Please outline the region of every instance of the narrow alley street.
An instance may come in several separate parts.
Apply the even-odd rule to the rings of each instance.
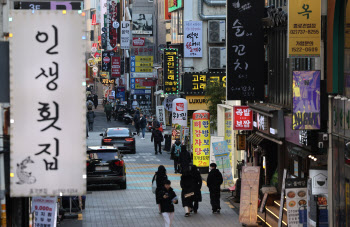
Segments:
[[[160,155],[154,155],[154,150],[150,132],[146,132],[146,139],[141,141],[141,137],[136,136],[136,154],[125,154],[124,159],[127,169],[127,190],[122,190],[115,186],[97,186],[89,187],[86,202],[86,209],[83,211],[81,220],[65,220],[62,226],[76,226],[93,227],[98,226],[111,227],[115,226],[126,227],[156,227],[164,226],[164,222],[162,217],[158,212],[158,208],[155,201],[155,197],[152,191],[151,181],[153,176],[159,165],[163,165],[167,168],[168,177],[177,195],[181,198],[180,178],[181,174],[174,174],[173,163],[170,159],[170,155],[166,152]],[[184,217],[185,213],[180,200],[178,205],[175,206],[175,211],[174,226],[199,226],[203,227],[208,226],[241,226],[238,221],[238,216],[225,202],[221,201],[221,214],[212,214],[211,209],[208,189],[204,181],[202,189],[203,200],[199,205],[199,210],[197,214],[193,214],[189,217]],[[114,121],[107,123],[101,107],[95,110],[96,117],[93,132],[89,132],[89,137],[87,140],[87,146],[100,145],[101,141],[99,134],[107,127],[125,127],[124,122]]]

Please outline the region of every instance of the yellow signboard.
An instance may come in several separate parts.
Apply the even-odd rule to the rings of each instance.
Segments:
[[[208,110],[208,108],[207,104],[208,100],[204,98],[206,97],[204,96],[186,96],[186,99],[188,103],[188,110]]]
[[[153,62],[135,62],[135,64],[138,68],[138,66],[145,67],[152,67],[153,66]]]
[[[153,62],[153,56],[135,56],[135,61],[138,62]]]
[[[100,75],[103,79],[104,78],[109,79],[109,72],[101,72]]]
[[[145,73],[153,72],[153,68],[151,67],[135,67],[135,72],[147,72]]]
[[[201,111],[203,112],[197,112],[193,113],[193,165],[195,165],[198,167],[208,167],[210,163],[210,122],[209,113],[205,111]]]
[[[289,57],[320,57],[321,29],[321,0],[295,0],[293,1],[289,1],[288,22],[288,38],[289,36],[288,51]]]

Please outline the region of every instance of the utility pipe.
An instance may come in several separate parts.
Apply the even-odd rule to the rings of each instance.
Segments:
[[[201,20],[205,20],[203,21],[210,20],[224,20],[226,19],[226,15],[204,15],[203,12],[203,1],[209,6],[224,6],[226,5],[226,1],[218,0],[198,0],[198,14]]]

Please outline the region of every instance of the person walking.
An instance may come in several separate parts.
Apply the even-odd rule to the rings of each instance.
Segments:
[[[192,205],[194,213],[197,213],[199,205],[199,201],[200,203],[202,200],[201,190],[202,184],[202,178],[200,173],[196,165],[193,165],[191,168],[190,174],[191,174],[193,180],[194,186],[194,190],[193,207]]]
[[[151,141],[152,143],[154,139],[154,144],[155,154],[156,156],[158,152],[157,148],[159,149],[159,153],[162,154],[161,149],[161,144],[164,140],[164,138],[162,132],[159,131],[159,127],[157,126],[154,131],[152,131]]]
[[[133,120],[134,120],[134,125],[138,136],[139,136],[140,130],[140,112],[137,110],[135,113]]]
[[[145,139],[145,130],[146,132],[147,121],[145,117],[144,117],[142,113],[140,115],[140,126],[142,133],[142,138],[140,139]]]
[[[153,182],[156,181],[156,186],[157,184],[155,195],[156,193],[156,204],[158,204],[159,212],[160,214],[161,212],[160,201],[158,197],[157,196],[158,191],[162,189],[163,186],[165,181],[169,179],[168,178],[166,174],[166,170],[164,166],[162,165],[161,164],[158,168],[158,170],[153,177],[152,182],[152,184],[153,186]]]
[[[189,166],[191,162],[191,158],[190,154],[187,150],[185,145],[182,145],[181,147],[181,151],[179,157],[179,162],[181,167],[181,171],[182,173],[187,170],[189,170]]]
[[[93,131],[93,125],[95,116],[96,117],[93,111],[92,110],[88,110],[87,115],[87,119],[89,127],[89,131]]]
[[[189,171],[190,170],[185,170],[181,176],[180,185],[182,189],[181,196],[182,200],[182,204],[185,210],[185,217],[189,217],[190,215],[190,213],[193,208],[192,206],[195,193],[194,195],[194,193],[195,187],[193,178]]]
[[[98,104],[98,98],[97,94],[94,94],[93,97],[93,101],[95,109],[97,108]]]
[[[104,112],[106,113],[107,121],[108,122],[110,122],[111,121],[112,107],[110,103],[111,102],[107,102],[107,103],[104,108]]]
[[[87,110],[92,110],[94,104],[93,103],[91,100],[87,100],[86,105]]]
[[[159,121],[158,121],[156,116],[153,116],[152,127],[152,131],[156,129],[157,126],[159,129],[160,125]]]
[[[161,190],[159,190],[157,194],[157,198],[159,201],[160,207],[160,211],[162,214],[165,223],[165,227],[171,227],[174,217],[174,210],[175,212],[174,204],[178,204],[178,199],[176,194],[172,188],[171,187],[171,182],[168,180],[164,180],[164,185]]]
[[[207,180],[207,185],[209,189],[210,193],[210,200],[212,208],[212,212],[215,213],[220,213],[220,208],[221,210],[220,203],[220,186],[223,182],[223,178],[221,173],[217,168],[216,170],[217,165],[215,163],[211,163],[210,166],[211,171],[209,172]]]
[[[179,163],[180,165],[179,158],[181,150],[181,143],[179,139],[177,139],[173,145],[171,151],[171,159],[174,160],[174,170],[175,174],[178,173],[180,173],[180,168]]]

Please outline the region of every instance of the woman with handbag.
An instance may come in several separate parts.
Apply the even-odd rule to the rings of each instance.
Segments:
[[[180,183],[182,190],[181,196],[182,200],[182,204],[185,210],[185,217],[189,217],[190,215],[190,213],[193,208],[192,204],[193,204],[194,197],[195,193],[194,194],[195,189],[194,180],[192,176],[188,170],[187,170],[183,172]]]
[[[164,182],[169,179],[168,178],[166,174],[166,170],[164,166],[162,165],[161,164],[158,168],[158,170],[155,174],[152,180],[152,190],[156,195],[156,204],[158,204],[159,212],[161,214],[160,200],[157,197],[157,192],[163,188],[164,186]]]

